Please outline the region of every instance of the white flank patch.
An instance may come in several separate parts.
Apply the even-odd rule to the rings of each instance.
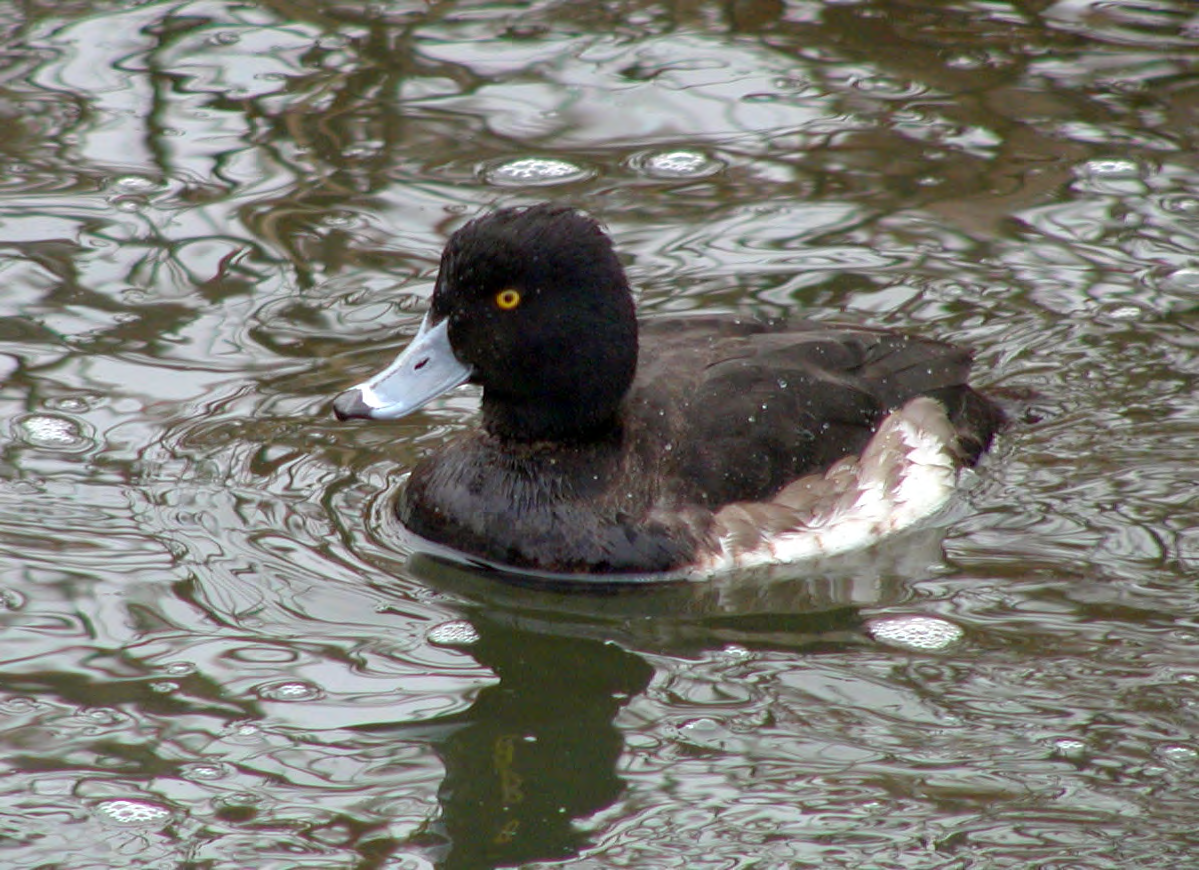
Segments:
[[[954,452],[955,434],[942,405],[929,397],[917,397],[886,418],[860,456],[844,458],[825,472],[794,482],[768,502],[729,505],[716,513],[719,550],[698,566],[701,573],[716,573],[732,569],[815,559],[864,548],[891,534],[909,528],[942,508],[954,491],[959,463]],[[775,531],[763,528],[763,517]]]

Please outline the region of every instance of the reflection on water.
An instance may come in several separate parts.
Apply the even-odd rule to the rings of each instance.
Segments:
[[[534,860],[573,857],[589,839],[577,822],[611,805],[624,788],[616,772],[624,742],[612,719],[623,705],[646,688],[654,672],[641,658],[603,642],[554,636],[495,624],[480,614],[472,618],[479,637],[470,647],[471,656],[492,670],[500,682],[481,690],[470,709],[452,719],[455,726],[435,748],[446,769],[439,792],[440,816],[425,838],[444,838],[444,853],[437,864],[449,868],[514,865]]]
[[[1194,861],[1199,689],[1196,320],[1199,279],[1199,18],[1188,0],[947,3],[916,0],[744,0],[697,4],[289,3],[28,4],[0,9],[0,761],[0,837],[6,865],[93,867],[747,866],[1176,868]],[[515,584],[411,551],[390,520],[389,503],[414,460],[469,423],[478,397],[466,390],[392,426],[350,427],[328,417],[329,398],[394,355],[419,323],[445,236],[480,209],[546,199],[583,204],[609,224],[648,315],[694,310],[842,318],[945,338],[976,349],[980,384],[1009,404],[1016,422],[937,526],[864,556],[700,585],[586,593]]]

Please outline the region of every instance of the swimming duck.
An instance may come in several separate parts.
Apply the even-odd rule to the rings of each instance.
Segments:
[[[710,574],[741,566],[800,560],[859,548],[934,513],[951,494],[959,469],[976,461],[1004,420],[999,408],[967,385],[971,354],[948,344],[876,329],[812,322],[771,324],[722,315],[637,320],[630,288],[610,239],[594,219],[569,207],[544,204],[499,210],[465,224],[446,243],[429,310],[415,338],[388,369],[334,399],[337,418],[397,419],[465,382],[482,386],[481,426],[458,435],[415,466],[395,505],[399,520],[413,533],[476,558],[512,568],[571,574]]]

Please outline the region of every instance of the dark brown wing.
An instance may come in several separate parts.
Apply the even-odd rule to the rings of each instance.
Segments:
[[[971,360],[969,352],[938,342],[881,331],[808,322],[776,327],[709,317],[671,321],[659,328],[652,320],[642,325],[642,360],[630,399],[647,432],[656,428],[654,417],[668,419],[672,442],[669,464],[681,485],[680,498],[714,508],[729,502],[765,499],[795,478],[823,468],[863,448],[885,415],[917,395],[930,395],[945,404],[959,432],[963,458],[972,459],[985,447],[1002,418],[998,410],[966,385]]]

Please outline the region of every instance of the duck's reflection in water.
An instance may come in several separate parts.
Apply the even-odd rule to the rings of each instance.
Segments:
[[[440,792],[441,818],[431,831],[446,838],[439,865],[448,869],[504,866],[573,856],[587,843],[587,835],[576,826],[576,821],[614,803],[623,788],[616,769],[623,749],[622,736],[613,721],[622,706],[647,687],[654,670],[643,658],[601,641],[551,635],[500,624],[480,615],[471,619],[480,637],[469,649],[479,662],[492,669],[500,681],[482,690],[472,707],[462,715],[463,724],[436,748],[446,768]]]
[[[902,577],[918,573],[907,562],[917,554],[922,571],[938,560],[940,534],[907,536],[902,559],[876,552],[826,573],[796,571],[788,576],[745,576],[706,583],[547,586],[540,577],[516,586],[510,577],[430,553],[413,554],[406,568],[423,582],[462,601],[461,609],[477,637],[462,648],[499,679],[481,691],[468,710],[419,725],[398,725],[393,729],[410,740],[418,731],[442,760],[445,772],[438,794],[439,813],[414,839],[392,845],[403,851],[418,850],[446,870],[510,866],[575,857],[592,843],[583,821],[617,801],[624,787],[620,772],[625,735],[615,722],[622,708],[647,689],[655,670],[648,657],[629,650],[688,657],[731,644],[808,653],[871,641],[863,629],[862,610],[893,602],[907,594]]]

